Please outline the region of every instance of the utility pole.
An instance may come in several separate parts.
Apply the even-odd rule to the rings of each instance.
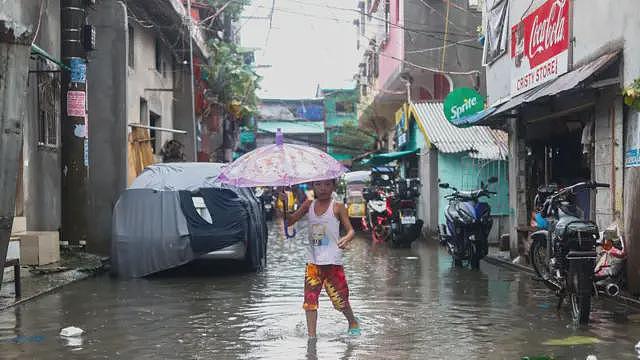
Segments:
[[[191,93],[191,103],[192,111],[191,116],[192,116],[194,149],[193,153],[194,157],[194,162],[198,162],[198,143],[197,130],[195,102],[195,96],[196,98],[195,89],[194,71],[193,54],[193,21],[191,7],[191,0],[187,0],[187,6],[189,46],[189,61],[190,71]]]
[[[87,191],[88,177],[88,155],[87,118],[86,53],[83,39],[87,36],[84,32],[86,15],[85,0],[61,0],[61,23],[62,61],[71,68],[71,72],[63,72],[62,80],[61,129],[62,151],[62,213],[62,230],[61,235],[63,244],[76,245],[86,244],[87,234],[87,223],[88,201]]]
[[[19,162],[23,138],[23,125],[26,112],[26,93],[29,64],[30,48],[37,31],[42,9],[42,0],[22,0],[16,1],[3,2],[0,8],[0,179],[0,244],[0,287],[3,279],[4,267],[14,218],[18,169],[23,165]]]

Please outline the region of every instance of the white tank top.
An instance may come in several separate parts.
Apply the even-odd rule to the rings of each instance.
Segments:
[[[309,239],[308,252],[308,262],[317,265],[342,265],[342,251],[337,244],[340,238],[340,223],[334,213],[334,201],[331,202],[328,208],[322,216],[317,216],[315,212],[316,201],[314,200],[311,205],[308,214],[308,233]]]

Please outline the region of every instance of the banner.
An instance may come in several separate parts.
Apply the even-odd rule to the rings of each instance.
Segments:
[[[569,27],[569,12],[570,0],[549,0],[511,28],[511,58],[512,62],[511,79],[511,95],[517,95],[554,79],[568,71]]]

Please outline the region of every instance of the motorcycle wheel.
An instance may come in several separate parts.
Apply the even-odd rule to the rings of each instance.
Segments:
[[[381,225],[376,225],[372,230],[372,236],[374,243],[382,243],[387,239],[388,235],[388,231],[385,227]]]
[[[462,267],[463,265],[462,260],[454,257],[452,257],[453,261],[454,268],[455,267]]]
[[[585,265],[583,270],[581,265],[576,267],[578,268],[571,269],[571,275],[572,287],[570,295],[570,301],[572,312],[572,316],[574,321],[581,325],[587,325],[589,322],[591,303],[592,279],[589,273],[585,272],[591,269]]]
[[[547,243],[542,240],[534,240],[531,245],[529,252],[529,256],[533,268],[536,273],[543,281],[548,288],[555,291],[559,288],[549,281],[550,275],[547,266]]]
[[[471,248],[470,264],[472,269],[479,269],[480,263],[480,256],[478,247],[476,245],[472,245]]]

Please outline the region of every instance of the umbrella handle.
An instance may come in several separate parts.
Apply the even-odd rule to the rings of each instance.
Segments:
[[[290,239],[295,237],[297,233],[295,229],[293,229],[293,233],[289,235],[288,228],[288,223],[287,219],[288,209],[288,196],[285,191],[285,195],[283,201],[283,212],[284,216],[283,217],[284,231],[286,238]]]
[[[293,233],[291,234],[289,234],[288,229],[288,222],[285,217],[284,222],[284,228],[285,236],[289,239],[293,238],[295,237],[297,233],[295,229],[293,229]]]

